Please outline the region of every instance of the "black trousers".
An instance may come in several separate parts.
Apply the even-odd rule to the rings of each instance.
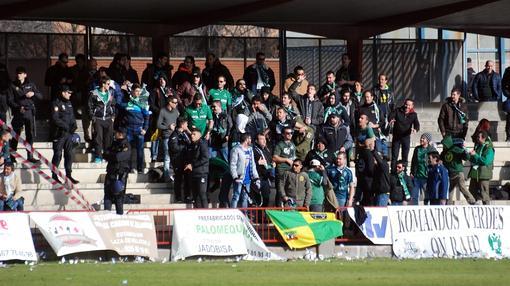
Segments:
[[[94,138],[95,152],[96,158],[101,157],[102,159],[103,150],[108,150],[112,143],[113,139],[113,123],[112,119],[105,119],[105,120],[98,118],[94,118]]]
[[[505,126],[506,138],[507,141],[510,140],[510,113],[507,113],[506,116],[506,122]]]
[[[177,201],[182,201],[183,199],[183,184],[185,190],[189,190],[189,187],[187,187],[187,182],[185,179],[185,174],[183,170],[182,166],[177,166],[177,164],[173,164],[172,167],[173,167],[174,175],[174,200]],[[174,162],[173,159],[172,162]]]
[[[111,174],[107,174],[105,179],[104,188],[104,210],[111,210],[113,204],[115,204],[116,213],[122,216],[123,212],[124,197],[126,189],[127,183],[128,173],[124,173],[119,175]],[[113,183],[119,178],[124,184],[124,190],[119,194],[115,195],[112,190]]]
[[[260,179],[260,190],[262,197],[262,207],[268,207],[270,202],[270,197],[271,189],[270,178]]]
[[[391,149],[391,169],[394,174],[396,171],[396,167],[399,155],[400,148],[402,148],[402,160],[407,163],[408,162],[408,158],[410,147],[410,135],[406,136],[400,137],[393,137],[393,139]]]
[[[188,185],[190,186],[191,191],[194,202],[194,207],[197,208],[208,208],[207,189],[208,184],[207,175],[199,176],[193,176],[192,174],[188,174],[187,177],[188,181]]]
[[[12,123],[13,129],[16,134],[20,135],[20,133],[23,127],[24,127],[25,133],[25,140],[31,145],[33,145],[33,141],[35,122],[33,118],[33,117],[29,119],[23,118],[18,118],[14,117]],[[15,152],[17,149],[18,142],[19,141],[14,138],[12,138],[10,142],[11,149],[12,148]],[[29,159],[33,158],[33,156],[27,149],[27,158]]]
[[[52,162],[58,169],[62,156],[62,150],[64,153],[64,164],[67,177],[70,176],[72,172],[72,164],[74,160],[74,148],[73,144],[71,140],[71,134],[67,134],[53,141],[53,150],[54,154],[53,155]],[[56,174],[53,175],[56,176]]]

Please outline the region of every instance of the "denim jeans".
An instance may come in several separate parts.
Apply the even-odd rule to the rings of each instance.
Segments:
[[[170,161],[169,148],[168,144],[169,142],[169,138],[163,138],[162,140],[163,144],[164,162],[164,175],[165,179],[169,179]]]
[[[376,139],[375,146],[376,151],[377,151],[382,154],[383,157],[386,158],[388,157],[388,147],[386,139]]]
[[[24,209],[24,200],[25,199],[21,198],[17,200],[13,200],[11,197],[10,199],[3,201],[5,200],[0,200],[0,211],[23,211]]]
[[[136,162],[136,169],[139,171],[143,171],[144,167],[144,135],[141,134],[132,129],[128,129],[127,136],[127,138],[131,146],[131,168],[132,170],[135,166],[135,160]]]
[[[238,182],[234,181],[233,186],[233,190],[230,207],[233,208],[237,208],[239,203],[241,208],[247,208],[248,206],[248,193],[250,189],[250,185],[249,183],[244,185],[245,189],[243,191],[243,182]]]
[[[419,178],[415,177],[413,180],[413,184],[414,186],[412,190],[411,191],[411,200],[409,201],[409,205],[418,205],[419,203],[420,198],[420,194],[422,191],[425,195],[426,194],[426,190],[427,178]]]
[[[389,198],[389,194],[385,193],[380,194],[376,195],[376,206],[387,206],[388,204]]]
[[[161,138],[160,140],[159,138],[154,141],[151,142],[151,159],[153,160],[157,160],[159,149],[159,145],[161,141],[160,142]]]
[[[336,194],[335,193],[336,197],[339,207],[343,207],[346,206],[347,200],[347,198],[343,197],[343,198],[339,195],[341,194]]]
[[[312,212],[323,212],[323,205],[321,204],[311,204],[309,207],[309,211]]]

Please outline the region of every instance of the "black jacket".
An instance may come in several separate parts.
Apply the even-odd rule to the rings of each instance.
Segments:
[[[122,175],[129,172],[130,168],[130,160],[131,152],[130,145],[126,138],[120,140],[114,140],[111,147],[107,150],[104,157],[108,162],[106,169],[108,175],[111,176]]]
[[[110,119],[115,115],[115,106],[116,104],[112,88],[108,90],[109,98],[107,102],[105,103],[99,94],[98,89],[96,89],[92,91],[91,90],[88,103],[89,107],[89,110],[91,118]]]
[[[71,102],[60,97],[55,100],[52,104],[52,112],[53,134],[52,138],[55,140],[76,132],[77,126]]]
[[[311,149],[307,154],[303,163],[303,166],[309,166],[311,161],[315,159],[322,163],[320,164],[326,167],[332,164],[336,161],[336,158],[333,152],[331,152],[327,149],[326,149],[322,152],[316,149]]]
[[[376,163],[374,167],[374,179],[373,183],[374,189],[374,193],[379,194],[390,193],[390,179],[389,166],[386,160],[381,157],[378,152],[373,152]]]
[[[183,131],[175,129],[170,136],[168,144],[169,144],[169,153],[173,166],[182,167],[184,164],[184,152],[189,144],[191,143],[190,136]]]
[[[13,82],[11,88],[12,92],[9,105],[10,105],[15,119],[19,119],[23,118],[28,119],[33,119],[36,110],[35,106],[34,99],[41,100],[42,98],[42,93],[38,89],[34,83],[28,80],[28,77],[23,84],[20,81],[16,80]],[[34,97],[29,98],[25,95],[30,91],[34,92]],[[21,107],[24,107],[25,112],[21,113]]]
[[[203,84],[204,83],[208,90],[215,88],[217,88],[218,78],[221,74],[226,78],[226,84],[225,88],[230,89],[234,87],[234,81],[233,77],[228,68],[224,65],[217,59],[216,60],[213,65],[209,67],[205,67],[202,73]]]
[[[214,124],[210,134],[211,143],[210,147],[217,148],[228,147],[228,141],[224,139],[229,135],[232,125],[232,121],[229,115],[223,112],[219,114],[213,114],[213,120]]]
[[[0,119],[4,120],[5,122],[6,118],[6,113],[10,104],[8,98],[9,100],[10,94],[10,90],[11,82],[7,68],[4,64],[0,63]]]
[[[252,64],[245,69],[243,77],[246,82],[247,88],[253,92],[256,93],[256,88],[258,80],[257,64]],[[272,69],[266,65],[264,65],[264,70],[267,76],[267,84],[269,85],[270,91],[272,91],[276,83],[274,73]]]
[[[323,125],[320,129],[318,133],[318,137],[325,140],[327,142],[326,147],[329,151],[333,153],[337,151],[342,147],[343,147],[347,150],[351,148],[353,143],[352,138],[347,127],[341,124],[336,128],[332,126],[328,123],[328,124]]]
[[[184,165],[191,164],[192,168],[191,177],[198,177],[207,176],[209,169],[209,152],[207,142],[203,139],[201,139],[197,142],[193,142],[187,145],[185,150],[184,161]]]
[[[384,131],[386,123],[384,114],[380,110],[375,102],[370,103],[372,104],[366,104],[366,103],[361,106],[360,105],[359,115],[364,114],[368,116],[369,123],[370,122],[374,124],[379,124],[379,128],[383,131]],[[379,136],[379,131],[378,129],[374,129],[376,136]]]
[[[271,169],[273,169],[272,164],[272,153],[270,149],[266,146],[265,148],[261,148],[257,143],[253,148],[255,162],[257,167],[257,171],[261,179],[267,179],[271,177]],[[257,162],[259,161],[261,157],[264,157],[266,161],[266,165],[261,165]]]
[[[322,103],[317,97],[315,101],[310,101],[307,95],[300,96],[294,99],[297,101],[298,105],[303,121],[308,117],[311,119],[311,125],[316,126],[316,127],[320,125],[324,122],[324,108]]]
[[[405,200],[407,200],[405,196],[405,193],[403,187],[397,174],[392,174],[390,178],[390,200],[393,202],[401,202]],[[404,176],[404,180],[406,185],[408,189],[408,192],[411,193],[413,186],[413,184],[411,179],[406,173]]]
[[[393,136],[399,138],[411,135],[412,127],[418,132],[420,128],[420,123],[419,123],[417,114],[413,111],[407,114],[405,112],[405,106],[402,106],[394,111],[390,116],[389,120],[395,119],[393,130]]]

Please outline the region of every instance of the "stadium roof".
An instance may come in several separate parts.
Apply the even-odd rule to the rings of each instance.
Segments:
[[[87,25],[148,36],[171,35],[211,24],[228,24],[253,25],[318,35],[330,38],[353,39],[361,39],[409,26],[441,28],[477,33],[510,37],[510,18],[507,14],[510,10],[510,0],[341,0],[195,0],[125,0],[119,1],[97,0],[0,0],[0,19],[35,20],[62,21]]]

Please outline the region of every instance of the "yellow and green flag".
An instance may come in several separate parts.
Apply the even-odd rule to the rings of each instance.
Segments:
[[[342,229],[343,225],[342,221],[337,220],[334,213],[285,211],[266,210],[266,212],[287,244],[291,248],[305,248],[314,245],[319,244],[323,242],[343,235]]]

